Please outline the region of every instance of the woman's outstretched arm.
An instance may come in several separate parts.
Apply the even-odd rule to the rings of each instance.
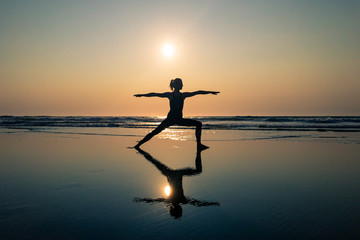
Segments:
[[[210,91],[198,90],[200,91],[190,92],[184,92],[183,95],[186,99],[186,97],[191,97],[196,95],[200,95],[211,94],[216,95],[221,92],[215,91]]]
[[[136,94],[133,96],[138,97],[159,97],[164,98],[169,97],[170,92],[169,94],[169,92],[164,92],[166,93],[154,93],[140,94]]]

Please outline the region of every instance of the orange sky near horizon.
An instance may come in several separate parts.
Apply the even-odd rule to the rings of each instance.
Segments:
[[[196,96],[185,101],[184,116],[209,115],[359,115],[360,103],[360,3],[356,1],[309,1],[289,2],[277,0],[269,1],[251,1],[148,1],[142,2],[124,1],[74,2],[12,1],[0,3],[0,115],[75,115],[98,116],[165,116],[169,109],[168,100],[159,98],[135,98],[132,94],[170,91],[168,86],[171,79],[178,77],[183,79],[184,86],[183,91],[210,90],[221,91],[219,95]],[[174,44],[175,51],[173,56],[163,56],[162,47],[167,43]]]

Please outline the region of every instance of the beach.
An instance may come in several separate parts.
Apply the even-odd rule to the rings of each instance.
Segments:
[[[360,239],[360,93],[360,40],[360,1],[225,1],[103,1],[0,1],[0,240],[45,240],[140,239],[151,240],[204,239],[289,240],[304,239]]]
[[[266,138],[257,131],[219,130],[203,130],[203,143],[211,148],[197,154],[193,130],[170,128],[142,146],[143,153],[131,148],[149,129],[86,129],[62,128],[60,134],[58,129],[48,129],[44,132],[24,129],[2,129],[0,136],[1,165],[0,170],[1,186],[0,193],[1,239],[158,239],[162,238],[183,239],[215,239],[219,238],[240,239],[355,239],[360,236],[357,228],[360,222],[359,193],[360,181],[359,144],[352,142],[346,143],[336,140],[333,133],[328,139],[297,137]],[[164,189],[169,184],[168,179],[160,170],[159,164],[173,170],[190,169],[195,173],[182,176],[182,188],[187,201],[180,204],[180,214],[171,214],[172,202],[168,201]],[[109,131],[118,133],[108,136]],[[356,139],[358,132],[351,136]]]

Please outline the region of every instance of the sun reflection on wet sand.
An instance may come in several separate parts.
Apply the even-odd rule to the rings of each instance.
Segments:
[[[159,136],[159,138],[164,139],[169,139],[179,141],[185,141],[194,139],[195,136],[191,136],[195,134],[194,133],[192,134],[190,133],[189,135],[189,130],[180,129],[176,129],[170,128],[172,129],[165,129]]]
[[[168,186],[165,186],[164,191],[166,196],[169,197],[171,193],[171,189],[170,185],[166,185]]]

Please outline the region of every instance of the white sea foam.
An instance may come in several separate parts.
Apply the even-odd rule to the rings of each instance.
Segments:
[[[341,116],[335,116],[331,117],[327,116],[305,117],[287,116],[276,117],[252,116],[214,116],[212,117],[190,117],[190,118],[201,121],[204,129],[225,130],[260,130],[283,131],[331,131],[354,132],[360,132],[360,117],[356,116],[351,116],[347,117]],[[0,127],[5,128],[18,128],[43,127],[47,128],[54,127],[75,127],[98,128],[155,128],[165,118],[161,117],[98,117],[76,116],[59,117],[57,116],[0,116]]]

